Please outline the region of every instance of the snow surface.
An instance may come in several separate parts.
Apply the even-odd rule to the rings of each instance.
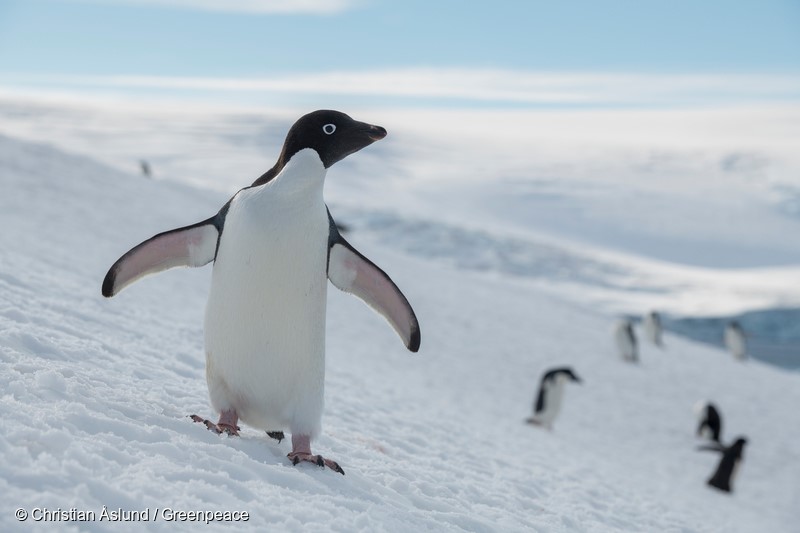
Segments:
[[[791,281],[797,267],[726,270],[677,265],[571,244],[494,225],[477,210],[473,219],[444,204],[440,220],[416,204],[414,193],[432,191],[422,204],[457,195],[451,178],[414,185],[390,137],[330,170],[326,190],[335,216],[354,227],[347,239],[391,275],[416,309],[423,333],[420,354],[409,354],[386,323],[355,298],[329,289],[327,398],[323,434],[314,449],[342,464],[346,477],[309,465],[292,466],[285,457],[290,447],[246,426],[241,438],[217,437],[186,417],[193,412],[210,417],[203,367],[202,319],[211,268],[174,270],[142,280],[110,301],[99,294],[106,268],[131,246],[160,231],[199,221],[218,210],[235,184],[245,185],[271,164],[270,155],[252,156],[253,150],[220,155],[220,138],[240,132],[242,144],[263,142],[246,134],[260,128],[275,143],[274,123],[241,114],[242,129],[228,115],[216,132],[194,142],[198,162],[169,141],[182,137],[174,122],[153,140],[155,174],[197,164],[197,181],[148,180],[122,167],[120,152],[108,149],[127,134],[136,140],[135,120],[123,121],[116,137],[94,128],[97,159],[88,157],[87,129],[70,129],[78,122],[104,124],[121,113],[53,106],[52,131],[66,115],[75,114],[59,135],[38,135],[47,129],[41,112],[5,102],[0,114],[11,116],[20,138],[0,136],[0,412],[5,420],[0,433],[1,529],[42,530],[53,524],[15,521],[14,509],[152,509],[249,511],[250,522],[215,526],[296,531],[796,531],[800,516],[800,377],[751,360],[740,364],[726,353],[667,334],[663,351],[644,344],[639,365],[621,363],[612,344],[613,312],[639,297],[638,304],[686,299],[685,308],[703,300],[685,285],[697,276],[696,288],[707,287],[706,300],[726,297],[730,308],[797,296],[798,287],[778,289],[782,273]],[[714,453],[696,451],[694,404],[701,399],[713,400],[722,410],[724,440],[746,434],[745,460],[731,496],[705,486],[719,459]],[[566,389],[564,407],[552,433],[526,425],[541,373],[556,365],[571,365],[585,382]],[[106,523],[58,524],[63,530],[133,530]],[[207,115],[188,115],[186,137],[198,136],[197,122],[212,123]],[[439,164],[420,149],[416,169]],[[201,188],[216,171],[224,181],[214,188]],[[177,524],[158,521],[151,528],[172,530]],[[355,118],[381,123],[380,116]],[[158,129],[148,124],[141,137]]]

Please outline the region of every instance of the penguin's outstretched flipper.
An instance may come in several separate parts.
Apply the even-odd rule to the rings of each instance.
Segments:
[[[413,352],[418,352],[421,338],[419,325],[416,316],[407,299],[386,273],[355,249],[334,229],[335,223],[332,227],[331,243],[329,248],[328,277],[334,286],[345,292],[356,295],[385,318],[399,335],[408,349]]]
[[[199,267],[207,264],[215,259],[218,240],[222,230],[221,219],[219,214],[204,221],[188,226],[160,233],[136,246],[119,258],[111,267],[105,277],[102,286],[102,294],[106,297],[112,297],[128,285],[147,275],[178,266],[191,267]]]

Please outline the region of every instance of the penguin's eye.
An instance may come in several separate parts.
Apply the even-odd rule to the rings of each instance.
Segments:
[[[334,133],[336,129],[336,125],[330,123],[323,126],[322,129],[325,134],[330,135]]]

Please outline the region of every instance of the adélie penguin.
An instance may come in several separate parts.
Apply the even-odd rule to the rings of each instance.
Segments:
[[[655,311],[650,311],[643,317],[643,327],[646,337],[655,345],[659,347],[663,347],[662,335],[663,333],[663,328],[660,314]]]
[[[549,370],[542,376],[539,389],[533,411],[533,415],[525,421],[533,425],[539,425],[551,430],[553,422],[560,411],[563,399],[564,386],[569,380],[580,384],[581,382],[570,367],[561,367]]]
[[[745,333],[740,324],[735,320],[728,323],[725,328],[723,336],[725,345],[737,360],[743,361],[743,360],[747,359],[747,341]]]
[[[725,446],[719,443],[699,447],[700,450],[707,450],[720,452],[722,455],[720,462],[716,470],[712,476],[707,482],[708,485],[725,492],[731,492],[733,483],[743,458],[743,450],[747,440],[743,437],[739,437],[729,446]]]
[[[696,434],[720,443],[722,423],[719,411],[712,402],[700,402],[695,406],[695,410],[698,414],[699,422]]]
[[[621,319],[616,324],[614,332],[614,337],[619,354],[624,361],[631,362],[638,362],[638,353],[637,340],[634,331],[632,322],[627,319]]]
[[[410,351],[419,351],[420,327],[411,305],[386,273],[355,249],[340,234],[322,196],[327,169],[345,157],[386,136],[385,128],[356,121],[339,111],[321,110],[304,115],[290,128],[276,164],[250,186],[238,191],[215,215],[201,222],[158,234],[130,250],[114,263],[103,280],[102,294],[109,298],[143,276],[179,266],[201,267],[213,261],[212,283],[205,314],[206,375],[211,405],[221,416],[216,424],[193,414],[192,418],[218,433],[238,434],[239,420],[280,440],[285,429],[291,433],[292,451],[287,455],[294,464],[305,460],[344,473],[336,462],[311,453],[311,442],[321,431],[325,368],[325,328],[328,279],[339,289],[354,294],[387,319]]]

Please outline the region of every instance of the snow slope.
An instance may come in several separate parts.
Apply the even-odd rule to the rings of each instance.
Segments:
[[[209,416],[203,366],[202,315],[211,269],[179,270],[144,279],[110,301],[100,297],[100,283],[109,265],[128,248],[155,233],[206,218],[226,200],[226,194],[163,181],[152,181],[46,145],[0,136],[0,411],[1,415],[0,529],[43,530],[53,524],[15,521],[14,509],[55,508],[101,512],[103,505],[128,511],[150,509],[249,511],[248,523],[215,525],[260,530],[268,526],[291,531],[794,531],[800,518],[800,374],[780,371],[757,362],[737,363],[723,352],[667,335],[665,352],[645,346],[640,366],[624,365],[613,353],[610,332],[612,317],[527,277],[492,268],[472,268],[433,253],[414,253],[409,242],[417,234],[419,247],[429,246],[429,233],[407,230],[415,221],[377,207],[359,212],[347,204],[340,207],[357,223],[349,241],[390,273],[415,307],[423,331],[420,354],[408,354],[389,327],[360,302],[331,288],[329,305],[327,399],[323,434],[315,449],[339,462],[348,474],[343,477],[310,465],[292,466],[285,457],[290,447],[245,426],[241,438],[218,437],[186,418],[191,412]],[[743,433],[751,440],[732,496],[705,487],[718,457],[695,450],[693,403],[706,397],[721,406],[726,440]],[[552,433],[525,425],[539,376],[550,366],[570,364],[585,382],[566,391],[565,408]],[[59,525],[77,530],[134,530],[137,524],[90,523]],[[380,181],[368,149],[350,167]],[[333,198],[342,169],[334,167],[328,175],[327,193]],[[576,272],[584,268],[579,257],[563,256],[564,267]],[[160,517],[152,529],[174,529]]]
[[[616,313],[642,314],[654,308],[680,316],[728,316],[749,310],[800,306],[800,222],[797,184],[800,107],[788,104],[778,107],[673,110],[477,111],[353,110],[354,117],[387,126],[388,140],[338,164],[325,194],[343,222],[355,220],[362,229],[386,239],[386,232],[401,231],[403,249],[425,258],[448,256],[452,265],[533,278],[560,296]],[[140,158],[151,163],[155,179],[174,181],[231,194],[272,166],[289,125],[301,112],[241,108],[197,107],[156,102],[136,103],[122,99],[92,101],[24,97],[0,91],[0,134],[47,142],[71,152],[93,157],[119,170],[138,175]]]

